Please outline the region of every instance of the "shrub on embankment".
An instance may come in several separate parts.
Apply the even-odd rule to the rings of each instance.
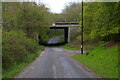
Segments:
[[[31,54],[36,54],[37,49],[38,51],[38,46],[37,42],[32,39],[26,37],[25,33],[19,30],[20,31],[12,31],[3,33],[3,43],[2,41],[3,45],[2,50],[3,50],[2,54],[2,58],[3,62],[2,61],[3,65],[2,63],[3,70],[3,74],[7,69],[7,71],[11,70],[11,68],[15,65],[17,65],[21,63],[26,61],[27,56],[29,56]]]
[[[107,78],[118,78],[119,75],[118,74],[119,67],[118,60],[119,53],[118,52],[118,48],[119,46],[120,47],[120,45],[118,46],[116,45],[108,48],[109,47],[104,47],[103,45],[101,46],[100,46],[94,49],[89,52],[88,52],[85,54],[81,54],[73,56],[73,58],[74,58],[85,65],[86,66],[96,73],[102,77]]]

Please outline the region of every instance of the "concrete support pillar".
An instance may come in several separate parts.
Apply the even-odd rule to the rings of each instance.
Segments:
[[[68,27],[64,28],[64,39],[65,43],[68,43]]]
[[[68,27],[68,44],[70,41],[70,27]]]
[[[39,44],[39,36],[37,32],[36,37],[36,39]]]

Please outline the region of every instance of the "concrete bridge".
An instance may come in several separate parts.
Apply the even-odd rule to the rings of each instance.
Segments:
[[[64,29],[64,38],[65,40],[64,39],[65,43],[67,43],[75,39],[77,32],[78,26],[79,28],[79,23],[77,22],[56,22],[55,24],[54,22],[50,28],[51,29]]]

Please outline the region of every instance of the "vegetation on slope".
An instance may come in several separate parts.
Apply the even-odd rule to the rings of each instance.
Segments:
[[[81,49],[81,45],[80,41],[76,39],[77,40],[74,40],[69,43],[62,46],[60,47],[67,49],[76,50],[80,50]],[[97,42],[95,42],[91,41],[91,42],[84,43],[84,45],[83,49],[85,50],[89,50],[93,49],[99,45]]]
[[[44,49],[44,46],[38,46],[38,50],[34,53],[30,54],[27,56],[26,55],[25,61],[22,62],[18,64],[16,64],[10,68],[12,69],[8,71],[7,69],[7,71],[3,69],[3,79],[6,78],[4,79],[9,78],[11,78],[18,74],[19,73],[27,66],[32,62],[34,62],[32,61],[36,59],[36,56],[37,58]]]
[[[15,31],[5,32],[3,35],[3,46],[2,51],[3,49],[2,56],[2,63],[3,63],[2,65],[3,69],[2,67],[3,71],[3,77],[7,77],[9,78],[11,77],[21,70],[22,68],[33,60],[40,54],[36,53],[39,51],[37,50],[41,50],[45,47],[39,47],[39,46],[36,41],[30,38],[27,38],[25,34],[24,32],[23,34],[23,31],[18,30],[20,31]]]
[[[118,51],[118,45],[114,46],[113,46],[109,48],[106,48],[102,46],[100,46],[91,51],[84,54],[75,55],[72,57],[82,63],[96,73],[102,77],[107,78],[118,78],[118,66],[120,66],[118,63],[118,54],[119,56]]]

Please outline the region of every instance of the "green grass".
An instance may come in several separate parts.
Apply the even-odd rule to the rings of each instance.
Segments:
[[[26,61],[14,66],[15,67],[11,67],[13,68],[9,71],[4,71],[3,78],[11,78],[15,76],[19,73],[27,66],[34,60],[36,59],[36,56],[37,58],[40,54],[42,50],[43,52],[44,46],[39,46],[39,50],[35,53],[31,53],[30,55],[26,57]]]
[[[101,76],[101,77],[108,78],[118,78],[118,67],[119,65],[120,66],[119,64],[118,66],[118,50],[118,46],[114,46],[110,48],[104,48],[100,46],[96,48],[89,52],[85,54],[74,55],[73,58],[77,60],[85,65],[97,74]]]
[[[80,50],[80,47],[76,48],[75,46],[74,48],[72,44],[68,44],[61,46],[61,47],[65,49],[76,50]]]
[[[86,50],[91,50],[95,48],[97,46],[93,45],[85,44],[87,45],[84,45],[83,49]]]
[[[81,50],[81,46],[80,48],[81,45],[79,40],[75,40],[65,45],[61,46],[62,48],[74,50]],[[84,46],[83,47],[84,50],[90,50],[96,48],[97,45],[98,47],[98,43],[93,42],[95,43],[91,42],[85,42]]]

